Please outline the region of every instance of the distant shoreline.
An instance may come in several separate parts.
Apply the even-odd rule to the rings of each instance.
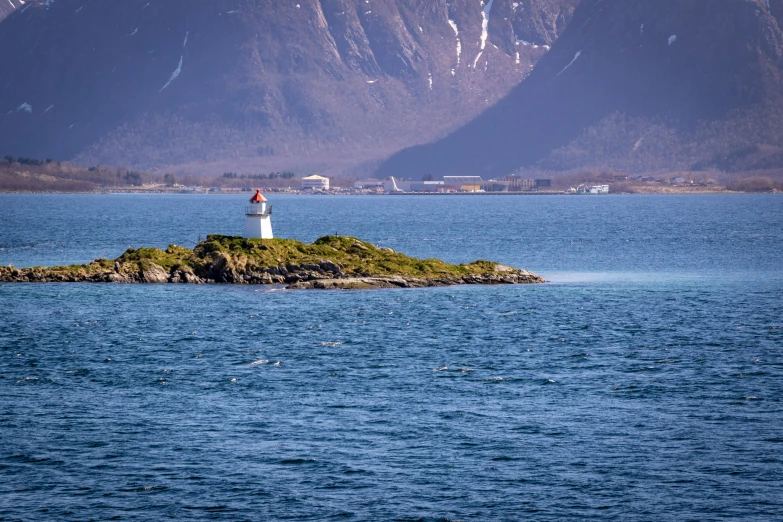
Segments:
[[[567,193],[563,191],[497,192],[401,192],[393,193],[366,191],[353,191],[349,189],[343,191],[317,192],[269,188],[260,188],[265,192],[271,194],[313,196],[469,196],[604,196],[608,194],[581,194]],[[165,189],[157,188],[131,188],[85,191],[31,191],[27,190],[19,191],[6,191],[0,190],[0,194],[87,194],[98,195],[121,194],[170,194],[193,195],[242,195],[250,193],[239,189],[223,189],[218,191],[204,190],[189,190]],[[723,186],[709,187],[668,186],[659,187],[647,186],[634,187],[632,191],[612,192],[607,195],[688,195],[741,194],[783,194],[781,191],[754,192],[730,190]]]

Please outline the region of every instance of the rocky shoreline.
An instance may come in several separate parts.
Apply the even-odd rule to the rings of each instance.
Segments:
[[[545,282],[543,278],[531,272],[485,261],[464,265],[450,265],[437,260],[419,260],[351,238],[328,236],[309,246],[290,240],[249,240],[224,236],[212,236],[192,250],[172,245],[165,251],[154,249],[130,249],[115,260],[98,259],[89,264],[60,267],[34,267],[30,268],[0,267],[0,283],[44,283],[67,282],[91,283],[200,284],[234,284],[283,285],[291,289],[336,289],[413,288],[470,284],[474,285],[529,284]]]
[[[151,264],[136,271],[121,270],[119,266],[112,270],[96,272],[88,271],[65,274],[55,269],[40,267],[17,269],[10,267],[0,267],[0,282],[13,283],[110,283],[163,284],[167,283],[208,284],[244,284],[283,285],[291,289],[351,289],[374,288],[414,288],[471,284],[476,285],[529,284],[545,282],[540,276],[523,270],[510,269],[494,273],[429,279],[398,276],[385,277],[371,276],[356,276],[343,273],[338,267],[335,271],[330,261],[324,261],[323,265],[269,267],[261,271],[240,271],[230,270],[213,272],[215,278],[204,278],[187,269],[177,269],[167,270],[159,265]]]

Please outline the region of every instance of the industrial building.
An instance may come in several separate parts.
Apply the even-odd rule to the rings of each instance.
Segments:
[[[467,192],[477,192],[482,190],[483,179],[479,176],[444,176],[444,185],[451,187],[455,187],[458,191]]]
[[[385,191],[390,193],[399,192],[427,192],[431,193],[454,192],[478,192],[483,190],[482,185],[485,183],[480,176],[444,176],[444,181],[428,181],[398,180],[392,177],[383,182]]]
[[[354,188],[361,190],[371,190],[376,189],[385,190],[385,182],[376,180],[365,180],[361,181],[356,181],[354,184]]]
[[[547,179],[521,179],[516,176],[509,176],[502,180],[491,180],[485,181],[479,176],[444,176],[443,181],[433,181],[403,180],[391,177],[383,181],[370,180],[358,181],[354,184],[354,189],[365,190],[369,189],[382,190],[387,193],[427,193],[486,192],[507,192],[538,191],[540,187],[551,191],[551,180]]]
[[[508,191],[537,191],[541,189],[551,190],[552,184],[552,179],[524,179],[516,175],[506,176],[505,181],[508,185]]]
[[[385,192],[391,193],[406,192],[444,192],[445,186],[443,181],[420,181],[398,180],[392,177],[383,182]]]

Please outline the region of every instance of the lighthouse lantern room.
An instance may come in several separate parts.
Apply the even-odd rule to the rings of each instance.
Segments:
[[[246,218],[244,232],[244,237],[248,238],[269,239],[273,238],[271,222],[272,207],[267,205],[267,199],[257,189],[255,195],[250,199],[250,203],[246,208],[245,212]]]

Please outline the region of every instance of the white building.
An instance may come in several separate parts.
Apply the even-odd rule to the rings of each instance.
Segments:
[[[571,187],[568,191],[569,193],[586,194],[610,194],[610,189],[609,185],[596,185],[594,186],[580,185],[576,188]]]
[[[328,178],[316,175],[312,175],[302,179],[302,190],[329,190],[330,186]]]
[[[444,181],[414,181],[408,180],[404,181],[395,179],[394,177],[390,177],[389,179],[383,182],[383,187],[386,193],[413,192],[433,193],[441,191],[444,186]]]
[[[272,209],[270,205],[267,209],[267,200],[257,189],[255,195],[250,199],[250,203],[246,208],[245,212],[246,218],[244,232],[244,237],[248,238],[265,239],[272,239],[273,235],[271,223],[271,219]]]

